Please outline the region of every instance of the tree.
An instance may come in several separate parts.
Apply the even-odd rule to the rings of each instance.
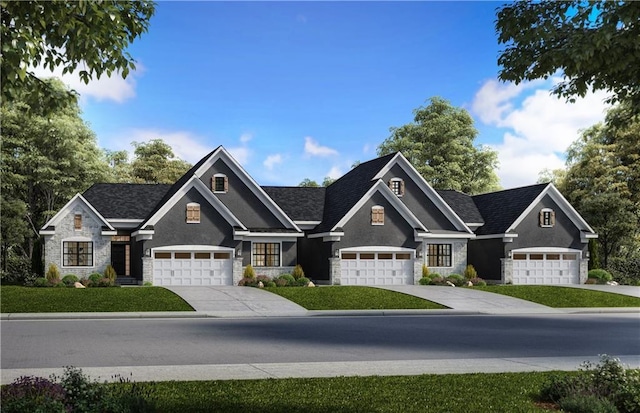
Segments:
[[[1,0],[0,5],[2,24],[1,35],[2,41],[0,66],[3,101],[10,101],[19,97],[33,109],[39,106],[49,112],[68,104],[73,105],[72,92],[53,87],[35,76],[32,69],[40,65],[52,70],[63,65],[63,73],[73,73],[78,69],[81,80],[87,83],[92,79],[120,71],[124,79],[135,66],[134,61],[126,49],[137,37],[148,30],[149,21],[155,10],[155,4],[151,1],[132,1],[116,0],[96,2],[89,1],[7,1]]]
[[[320,185],[315,181],[308,178],[306,178],[297,185],[300,187],[319,187]]]
[[[566,170],[561,168],[552,170],[548,168],[545,168],[539,172],[538,177],[537,183],[553,183],[557,187],[563,186],[562,185],[566,175]]]
[[[125,150],[115,151],[105,150],[105,156],[110,168],[111,176],[110,181],[122,183],[129,183],[133,181],[131,164],[129,162],[129,153]]]
[[[328,176],[324,178],[322,184],[323,187],[327,187],[337,180]]]
[[[570,146],[567,155],[567,168],[566,176],[559,188],[567,198],[593,227],[599,235],[598,240],[603,264],[606,268],[611,257],[619,254],[625,249],[637,250],[640,239],[640,114],[633,115],[629,104],[623,104],[609,111],[603,124],[598,124],[584,131],[580,138]]]
[[[471,194],[476,194],[499,189],[499,181],[494,169],[497,165],[497,152],[485,146],[476,147],[473,143],[478,133],[474,126],[472,118],[466,110],[454,107],[446,100],[439,97],[432,97],[428,106],[414,110],[414,122],[398,127],[392,127],[390,136],[377,148],[380,156],[399,151],[405,156],[425,179],[436,189],[452,189]]]
[[[525,80],[546,79],[560,70],[566,79],[554,87],[552,93],[572,101],[578,96],[585,96],[588,90],[605,90],[613,93],[607,101],[614,102],[629,100],[636,113],[640,107],[640,29],[640,2],[630,1],[590,1],[572,0],[568,1],[544,1],[540,2],[518,1],[502,6],[497,13],[496,28],[499,43],[506,45],[498,58],[498,63],[502,68],[499,73],[500,80],[519,83]]]
[[[19,95],[14,102],[3,102],[1,109],[2,142],[1,155],[2,226],[1,243],[3,258],[10,252],[26,259],[34,258],[35,241],[38,237],[38,231],[45,222],[76,193],[83,191],[95,182],[106,180],[108,167],[102,152],[97,146],[95,135],[81,118],[77,103],[51,113],[47,117],[33,114],[25,100]],[[45,80],[49,88],[58,93],[67,89],[59,80]]]
[[[185,161],[175,157],[172,148],[161,139],[155,139],[148,142],[133,142],[135,158],[131,164],[131,172],[133,181],[139,183],[158,183],[173,184],[192,167]]]

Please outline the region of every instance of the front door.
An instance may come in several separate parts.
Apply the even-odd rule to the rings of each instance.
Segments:
[[[121,244],[111,243],[111,264],[115,270],[118,276],[123,276],[127,275],[126,254],[126,250],[129,245]]]

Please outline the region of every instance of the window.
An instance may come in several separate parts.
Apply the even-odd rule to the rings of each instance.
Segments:
[[[171,253],[169,252],[156,252],[154,256],[155,256],[156,259],[171,259]]]
[[[188,203],[186,209],[186,222],[189,223],[200,223],[200,205],[196,203]]]
[[[380,206],[373,206],[371,209],[371,225],[384,225],[384,207]]]
[[[253,265],[257,267],[280,267],[280,243],[253,243],[252,248],[252,257]]]
[[[74,217],[74,229],[77,230],[81,230],[82,228],[82,215],[80,214],[75,214]]]
[[[551,209],[547,208],[540,210],[539,220],[540,226],[543,227],[553,227],[555,224],[555,212]]]
[[[211,188],[213,192],[220,193],[224,193],[228,192],[228,179],[226,175],[221,174],[217,174],[212,177]]]
[[[427,254],[427,267],[452,267],[452,251],[451,244],[428,244],[427,249],[428,249]]]
[[[174,259],[191,259],[191,253],[189,252],[178,252],[174,253]]]
[[[389,187],[393,192],[393,193],[399,197],[402,197],[404,194],[404,190],[405,186],[403,180],[399,178],[392,178],[389,183]]]
[[[93,266],[93,242],[82,242],[68,241],[63,243],[63,266],[70,267],[89,267]]]
[[[411,254],[409,253],[397,253],[396,256],[396,260],[407,260],[411,259]]]

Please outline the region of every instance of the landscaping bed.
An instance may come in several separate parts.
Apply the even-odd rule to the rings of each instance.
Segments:
[[[530,285],[491,285],[471,288],[509,296],[556,308],[589,307],[640,307],[640,298],[606,292],[588,290],[575,288],[552,286]]]

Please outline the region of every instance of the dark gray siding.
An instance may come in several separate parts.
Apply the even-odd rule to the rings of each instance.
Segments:
[[[505,258],[505,244],[501,238],[495,238],[497,239],[470,240],[468,244],[468,264],[473,265],[477,272],[478,276],[486,280],[501,280],[501,258]]]
[[[131,275],[135,278],[139,280],[143,280],[142,269],[142,258],[144,254],[145,242],[143,241],[134,241],[132,236],[132,246],[130,259],[130,263]]]
[[[209,170],[204,173],[201,179],[209,189],[211,186],[211,179],[215,173],[220,173],[227,176],[229,189],[227,193],[215,193],[214,195],[218,197],[231,212],[248,228],[284,228],[284,226],[262,202],[242,181],[227,165],[223,160],[217,160]]]
[[[387,185],[392,178],[400,178],[404,180],[405,186],[405,193],[400,199],[425,226],[430,230],[456,230],[456,228],[442,212],[426,195],[418,186],[405,172],[400,166],[394,165],[385,175],[383,179]]]
[[[344,228],[344,235],[340,241],[335,243],[334,249],[363,246],[389,246],[410,248],[415,249],[418,244],[414,239],[414,229],[387,200],[381,193],[375,193],[351,219],[347,223]],[[371,225],[371,207],[377,205],[383,206],[385,211],[385,221],[384,225]]]
[[[174,245],[202,245],[221,246],[235,248],[239,243],[233,239],[233,228],[196,189],[192,188],[188,193],[173,206],[158,222],[155,226],[155,233],[152,240],[146,242],[145,248]],[[186,224],[186,205],[191,202],[200,203],[200,224]]]
[[[302,266],[306,276],[313,280],[330,281],[329,268],[329,259],[331,256],[331,242],[323,242],[322,238],[300,238],[298,241],[298,261]]]
[[[291,266],[295,266],[297,263],[297,242],[281,242],[281,266],[287,267]],[[242,250],[243,266],[250,265],[252,260],[252,241],[244,241],[242,243]],[[276,242],[280,243],[280,241],[266,240],[262,241],[253,241],[254,242]],[[255,267],[257,269],[261,267]]]

